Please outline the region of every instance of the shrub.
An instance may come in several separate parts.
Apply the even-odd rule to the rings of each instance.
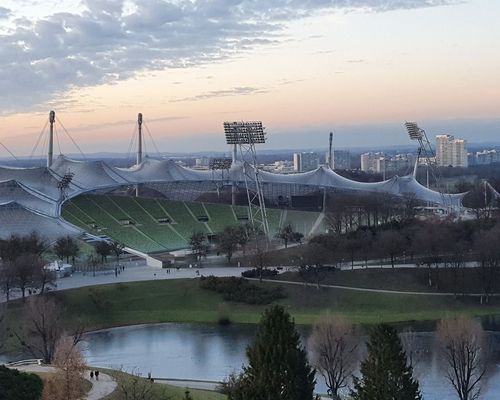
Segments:
[[[280,288],[276,288],[268,289],[257,286],[241,278],[231,277],[221,277],[209,276],[200,278],[200,288],[217,292],[222,294],[225,301],[229,301],[240,302],[253,305],[261,305],[268,304],[274,301],[285,297]]]
[[[22,373],[17,370],[8,368],[4,366],[0,366],[0,399],[17,400],[37,400],[41,399],[43,387],[43,384],[41,378],[34,374]]]
[[[241,273],[242,276],[246,278],[258,278],[260,277],[258,269],[251,269],[245,271]],[[262,271],[262,277],[265,278],[274,277],[278,275],[278,271],[275,269],[265,269],[265,267]]]

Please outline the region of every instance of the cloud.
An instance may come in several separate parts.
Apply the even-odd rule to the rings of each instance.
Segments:
[[[163,70],[169,68],[184,68],[222,61],[258,47],[279,43],[283,38],[283,29],[289,21],[318,13],[341,9],[360,9],[374,12],[451,4],[457,0],[276,0],[268,2],[249,0],[84,0],[78,12],[59,12],[35,21],[16,16],[13,27],[0,35],[0,108],[6,113],[38,109],[48,101],[56,100],[73,89],[120,81],[145,71]],[[222,91],[204,94],[209,97],[233,94]],[[9,10],[0,7],[0,17],[11,14]]]
[[[194,101],[205,100],[215,98],[233,96],[242,96],[252,94],[266,93],[269,91],[263,88],[243,87],[236,87],[231,89],[223,90],[218,90],[206,92],[195,96],[174,99],[170,102],[179,102]]]
[[[0,19],[4,19],[8,18],[11,14],[11,10],[7,8],[3,7],[0,7]]]

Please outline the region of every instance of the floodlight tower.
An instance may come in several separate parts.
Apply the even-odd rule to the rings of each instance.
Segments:
[[[224,128],[227,144],[235,146],[239,148],[246,188],[249,208],[249,219],[253,227],[260,229],[265,235],[269,235],[269,229],[262,186],[260,180],[255,144],[264,144],[266,140],[264,129],[261,121],[238,121],[236,122],[224,122]],[[250,186],[253,182],[256,190],[252,191]]]
[[[137,157],[136,164],[139,165],[142,161],[142,127],[143,117],[142,113],[138,113],[138,117],[137,121],[138,127],[138,144]]]
[[[422,157],[425,159],[427,169],[427,173],[431,172],[436,183],[438,190],[441,195],[444,206],[448,209],[451,206],[448,204],[448,197],[442,189],[442,181],[439,169],[437,167],[435,160],[435,156],[430,142],[425,131],[418,126],[416,122],[405,122],[405,126],[411,140],[415,140],[419,142],[419,148],[417,160],[416,162],[417,163],[419,158]],[[417,164],[416,164],[414,171],[414,177],[416,174]]]
[[[49,113],[49,132],[48,151],[47,164],[47,168],[50,168],[52,164],[53,160],[53,139],[54,129],[55,117],[55,113],[52,109]]]
[[[329,168],[332,169],[334,168],[332,157],[333,153],[332,151],[333,141],[333,132],[330,132],[329,137],[329,151],[328,156],[329,158],[327,163]]]
[[[232,164],[232,158],[212,158],[209,163],[209,167],[212,172],[212,179],[215,183],[218,196],[219,199],[220,195],[220,192],[224,186],[224,178],[226,172],[226,177],[230,176],[229,175],[229,170]],[[220,171],[220,180],[217,180],[217,172],[215,171]]]

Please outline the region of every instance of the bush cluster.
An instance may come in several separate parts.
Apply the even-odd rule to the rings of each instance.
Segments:
[[[200,288],[217,292],[222,294],[225,301],[231,301],[244,303],[254,305],[261,305],[268,304],[274,301],[285,297],[282,291],[278,288],[267,289],[255,285],[241,278],[231,277],[221,277],[209,276],[200,278]]]
[[[245,271],[241,273],[242,276],[246,278],[258,278],[260,277],[258,269],[251,269]],[[274,277],[278,275],[278,271],[275,269],[263,269],[262,272],[262,277],[265,278]]]

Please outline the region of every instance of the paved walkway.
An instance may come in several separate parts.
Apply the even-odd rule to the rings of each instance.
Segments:
[[[57,281],[57,287],[53,290],[64,290],[82,287],[108,284],[124,282],[132,282],[154,280],[177,279],[192,278],[211,275],[223,277],[224,276],[241,276],[241,273],[247,268],[229,267],[223,267],[210,265],[206,267],[180,268],[178,271],[176,268],[162,269],[147,266],[143,263],[135,263],[125,264],[125,270],[121,271],[119,275],[115,276],[114,271],[103,271],[97,272],[95,276],[90,272],[85,273],[77,272],[68,277],[60,278]],[[18,290],[11,293],[11,300],[21,297],[21,292]],[[3,292],[0,295],[0,303],[7,301]]]
[[[319,285],[323,288],[330,288],[362,292],[366,292],[388,294],[410,295],[427,296],[461,296],[461,293],[441,292],[430,292],[408,291],[402,291],[382,289],[375,289],[355,287],[338,285],[324,284]],[[290,285],[305,286],[317,287],[317,283],[312,283],[296,281],[292,281],[272,279],[262,279],[263,282],[268,282],[286,284]],[[480,297],[485,296],[484,293],[467,293],[466,296],[471,297]],[[500,296],[500,293],[490,293],[489,296]],[[255,281],[259,281],[259,278],[246,278],[249,280]]]
[[[90,371],[85,371],[85,379],[89,380],[92,384],[92,389],[90,390],[84,400],[98,400],[103,398],[110,394],[114,391],[117,386],[117,384],[114,379],[110,376],[104,373],[100,372],[99,376],[99,380],[94,379],[96,378],[90,379]]]
[[[92,383],[92,388],[84,399],[87,400],[99,400],[105,397],[113,392],[117,386],[117,384],[112,377],[106,374],[102,373],[99,374],[99,380],[93,379],[90,378],[90,370],[86,370],[84,377],[85,379]],[[34,364],[28,364],[30,365],[25,365],[13,367],[12,368],[23,372],[36,373],[56,373],[57,369],[51,366]]]

